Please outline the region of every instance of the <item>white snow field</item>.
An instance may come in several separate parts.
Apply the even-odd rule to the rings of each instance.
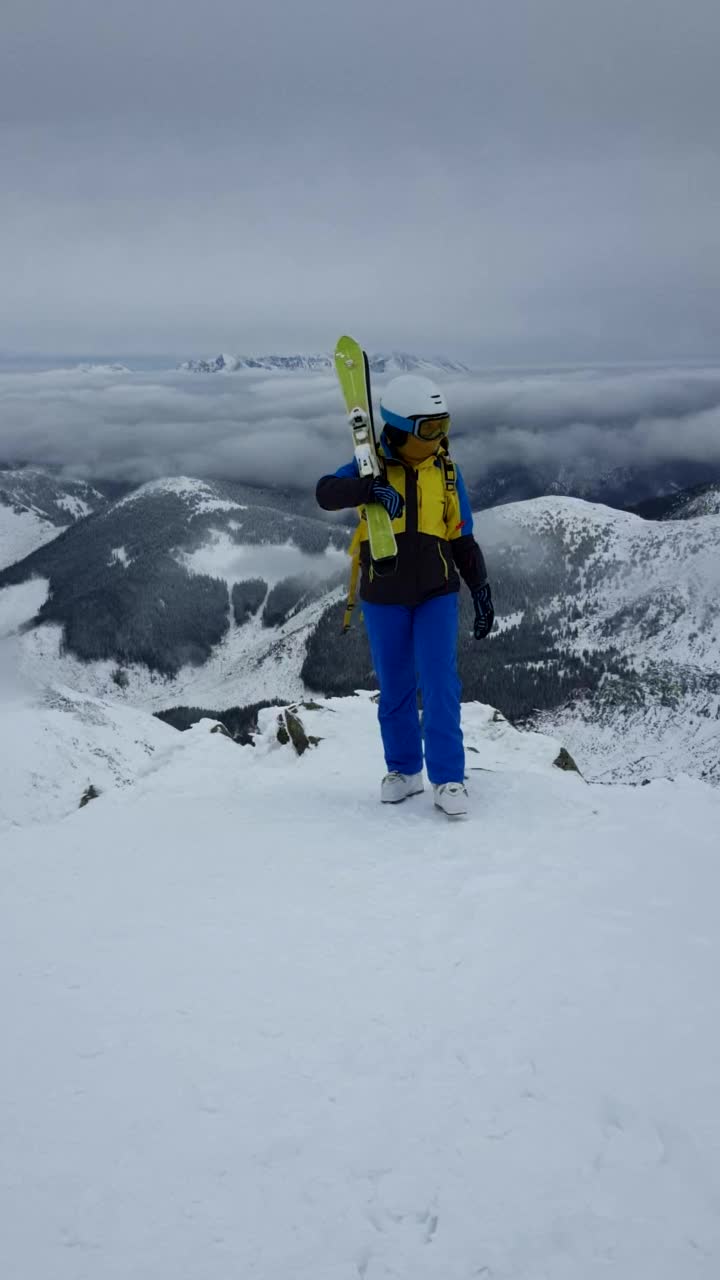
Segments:
[[[265,712],[259,745],[241,748],[203,723],[156,746],[131,785],[114,789],[62,820],[7,828],[0,833],[2,1053],[0,1057],[0,1275],[6,1280],[713,1280],[720,1274],[720,840],[720,792],[688,778],[635,788],[591,786],[553,767],[557,742],[517,733],[480,707],[465,708],[472,815],[454,823],[433,809],[428,792],[392,809],[377,802],[381,762],[373,702],[366,694],[303,713],[308,730],[323,740],[299,758],[275,739],[275,712]]]

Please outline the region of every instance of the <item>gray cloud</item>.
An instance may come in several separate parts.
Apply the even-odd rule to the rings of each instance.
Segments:
[[[62,370],[53,372],[0,374],[0,457],[60,467],[72,476],[138,482],[169,474],[227,478],[311,493],[317,477],[351,456],[338,389],[331,375],[191,375],[174,372],[119,375]],[[525,465],[555,468],[637,466],[680,460],[720,464],[720,367],[649,370],[572,370],[549,373],[481,374],[442,380],[453,412],[454,453],[471,484],[478,484],[492,467]]]
[[[396,345],[511,361],[713,356],[720,336],[720,91],[716,69],[720,14],[716,0],[606,0],[601,6],[580,0],[450,0],[437,9],[406,0],[367,0],[361,12],[324,0],[247,2],[208,0],[201,9],[182,0],[100,5],[93,1],[5,0],[0,64],[1,280],[0,348],[66,351],[322,349],[348,326],[374,347]]]

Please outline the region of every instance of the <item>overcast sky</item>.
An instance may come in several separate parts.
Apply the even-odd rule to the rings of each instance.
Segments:
[[[372,349],[395,347],[507,362],[713,357],[720,343],[720,2],[709,0],[367,0],[359,6],[330,0],[122,0],[3,0],[0,51],[0,351],[213,353],[329,349],[338,333],[350,329]]]

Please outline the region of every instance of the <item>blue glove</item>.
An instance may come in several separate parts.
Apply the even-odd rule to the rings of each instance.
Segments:
[[[494,611],[489,584],[485,583],[484,585],[472,593],[472,597],[475,610],[474,633],[475,639],[482,639],[487,637],[491,630],[494,622]]]
[[[404,510],[405,503],[401,494],[383,477],[376,477],[373,482],[369,501],[378,503],[383,506],[392,520],[399,518]]]

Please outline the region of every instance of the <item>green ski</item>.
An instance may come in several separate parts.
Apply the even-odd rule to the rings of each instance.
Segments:
[[[361,476],[382,475],[382,467],[377,451],[372,410],[368,359],[366,354],[355,340],[344,335],[338,341],[335,353],[335,366],[348,413],[357,464]],[[396,568],[397,546],[389,514],[380,504],[372,503],[365,506],[368,529],[370,553],[376,573],[390,573]]]

